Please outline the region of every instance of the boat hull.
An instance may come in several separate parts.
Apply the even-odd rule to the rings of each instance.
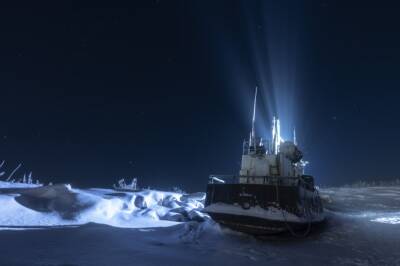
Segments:
[[[314,187],[310,187],[300,181],[293,180],[286,184],[278,181],[273,184],[208,184],[204,212],[208,213],[216,222],[233,229],[247,233],[260,235],[281,233],[287,231],[293,232],[304,231],[309,231],[312,225],[320,223],[324,221],[324,216],[322,204],[318,194]]]
[[[269,235],[278,234],[290,231],[301,235],[303,232],[305,233],[311,229],[310,227],[321,222],[311,222],[310,224],[306,222],[300,223],[296,222],[292,222],[281,220],[272,220],[250,216],[235,215],[223,213],[209,213],[210,217],[215,221],[222,225],[234,230],[253,235]]]

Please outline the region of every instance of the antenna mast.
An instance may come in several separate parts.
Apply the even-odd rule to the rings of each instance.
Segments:
[[[272,150],[273,154],[277,155],[279,151],[279,147],[282,139],[280,133],[280,121],[274,115],[272,123],[272,144],[273,142]]]
[[[256,85],[255,90],[255,92],[253,108],[252,125],[252,129],[250,139],[250,146],[254,145],[255,135],[255,123],[256,107],[257,93],[258,89]]]

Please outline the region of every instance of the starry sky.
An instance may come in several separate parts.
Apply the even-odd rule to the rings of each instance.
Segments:
[[[281,119],[284,138],[290,138],[292,129],[296,128],[299,144],[310,164],[307,172],[315,176],[318,184],[337,185],[363,180],[399,178],[397,157],[400,149],[399,89],[400,36],[398,32],[400,6],[393,3],[360,1],[159,1],[130,1],[122,5],[75,6],[57,3],[44,6],[9,6],[0,8],[0,159],[6,160],[6,169],[10,171],[19,164],[24,164],[16,175],[31,171],[43,182],[70,183],[74,186],[110,186],[120,178],[138,177],[140,186],[163,188],[178,186],[188,191],[204,190],[209,174],[238,174],[243,140],[249,134],[252,98],[255,86],[259,86],[260,94],[257,115],[257,134],[269,136],[270,118],[276,114]]]

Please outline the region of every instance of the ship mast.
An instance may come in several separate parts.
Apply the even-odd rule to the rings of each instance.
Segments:
[[[249,145],[249,146],[253,146],[255,141],[255,123],[256,109],[257,93],[258,89],[259,88],[255,87],[255,92],[253,108],[252,124],[252,128],[250,136]]]

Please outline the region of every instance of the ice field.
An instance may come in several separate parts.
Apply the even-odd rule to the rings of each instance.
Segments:
[[[118,192],[111,189],[77,189],[63,185],[59,185],[31,190],[19,185],[0,182],[0,265],[201,265],[295,265],[400,265],[400,187],[329,188],[320,190],[324,199],[327,219],[325,224],[317,228],[306,238],[294,238],[290,234],[257,238],[243,234],[221,227],[201,212],[204,200],[204,192],[184,195],[178,193],[150,190],[133,193]]]

